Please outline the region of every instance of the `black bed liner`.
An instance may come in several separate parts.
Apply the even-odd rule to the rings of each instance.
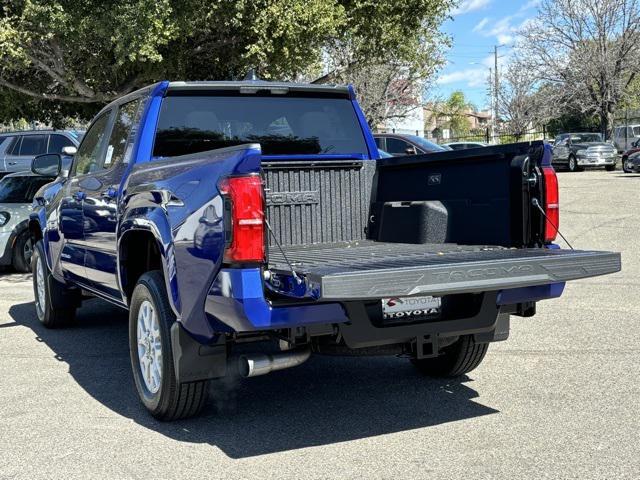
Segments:
[[[284,246],[284,253],[298,275],[303,277],[315,288],[319,288],[321,300],[351,300],[424,294],[437,295],[487,291],[547,284],[612,273],[621,270],[620,253],[589,251],[542,249],[510,249],[492,246],[472,246],[445,244],[411,244],[359,241],[305,246]],[[276,248],[270,249],[269,267],[272,271],[283,274],[290,273],[291,269],[282,253]]]

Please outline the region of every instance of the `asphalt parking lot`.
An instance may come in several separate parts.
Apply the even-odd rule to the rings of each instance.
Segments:
[[[583,280],[568,285],[562,299],[540,303],[536,318],[514,318],[509,341],[492,345],[483,364],[460,382],[432,381],[420,377],[406,360],[394,358],[313,358],[303,366],[242,382],[236,395],[216,396],[201,418],[166,424],[157,422],[147,415],[136,398],[128,360],[126,315],[101,301],[89,301],[81,310],[77,327],[53,332],[40,326],[35,316],[30,275],[0,275],[0,479],[197,478],[349,479],[358,478],[475,478],[640,479],[640,175],[601,171],[561,174],[561,230],[576,248],[622,251],[624,271],[612,276]]]

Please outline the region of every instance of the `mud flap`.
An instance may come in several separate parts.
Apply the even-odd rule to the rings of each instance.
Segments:
[[[226,345],[221,337],[221,343],[214,345],[204,345],[198,342],[189,335],[181,326],[177,321],[171,326],[171,341],[175,373],[178,383],[198,381],[224,377],[227,370],[227,356]]]

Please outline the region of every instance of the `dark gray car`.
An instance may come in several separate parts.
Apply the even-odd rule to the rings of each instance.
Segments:
[[[616,170],[615,168],[618,156],[615,148],[612,144],[603,141],[601,134],[597,133],[566,133],[556,137],[553,148],[553,164],[565,166],[571,171],[581,171],[587,167],[604,167],[608,171]]]
[[[450,150],[450,148],[445,148],[426,139],[415,135],[405,134],[379,133],[381,134],[374,134],[375,141],[378,148],[385,151],[394,156],[416,155]]]
[[[31,161],[35,156],[46,153],[62,153],[64,147],[77,147],[82,137],[82,132],[75,131],[41,130],[36,130],[32,131],[22,131],[16,132],[0,133],[0,177],[13,172],[29,171],[31,167]]]

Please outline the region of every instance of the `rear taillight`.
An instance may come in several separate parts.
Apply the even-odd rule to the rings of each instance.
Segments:
[[[264,198],[261,178],[257,175],[230,177],[221,180],[219,186],[220,192],[225,196],[230,205],[231,220],[230,224],[231,240],[225,251],[224,258],[225,262],[263,262],[265,258],[264,219]]]
[[[558,232],[560,218],[559,217],[559,191],[557,175],[553,167],[549,166],[542,167],[544,179],[544,208],[547,218],[545,219],[544,238],[545,242],[550,242],[556,239]]]

